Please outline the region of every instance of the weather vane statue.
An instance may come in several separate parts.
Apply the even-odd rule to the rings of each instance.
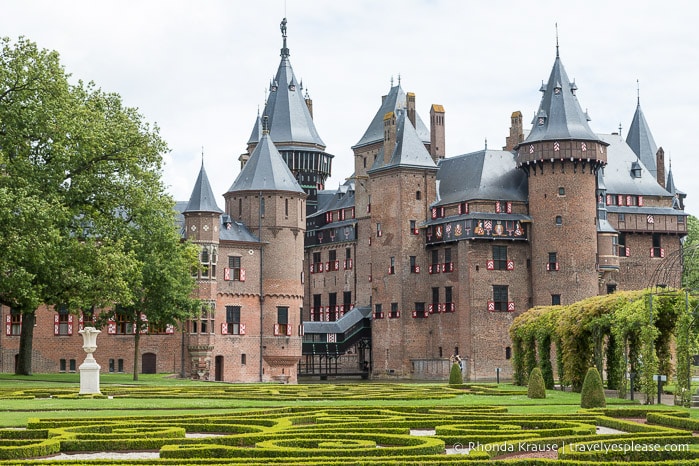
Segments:
[[[286,28],[287,23],[287,19],[285,18],[284,17],[282,21],[280,24],[280,28],[282,33],[282,37],[285,38],[287,37],[287,26]]]

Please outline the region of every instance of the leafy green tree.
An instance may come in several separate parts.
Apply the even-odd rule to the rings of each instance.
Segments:
[[[134,109],[124,107],[119,96],[102,92],[90,83],[71,84],[56,52],[41,50],[32,42],[21,37],[14,45],[5,37],[0,41],[0,196],[3,201],[0,207],[0,234],[3,239],[0,243],[0,303],[22,313],[23,321],[16,374],[31,374],[32,343],[36,308],[41,304],[67,306],[72,312],[91,307],[107,307],[116,302],[131,304],[136,298],[129,287],[141,273],[136,251],[127,244],[128,232],[135,218],[134,212],[145,205],[147,196],[160,189],[161,154],[167,149],[156,128],[151,128]]]
[[[582,385],[581,396],[581,408],[591,408],[606,407],[606,402],[603,384],[600,374],[595,366],[588,369],[588,370]]]
[[[139,352],[140,335],[154,328],[161,329],[167,326],[174,326],[200,309],[199,300],[194,298],[195,281],[191,274],[191,270],[199,266],[197,248],[190,243],[181,242],[175,223],[173,205],[168,197],[160,195],[156,192],[131,221],[127,248],[137,257],[139,273],[135,275],[129,286],[134,295],[134,301],[130,304],[126,303],[118,306],[118,311],[122,317],[126,316],[135,329],[134,340],[133,380],[138,380],[139,366]]]

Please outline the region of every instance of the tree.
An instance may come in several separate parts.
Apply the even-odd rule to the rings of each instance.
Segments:
[[[195,281],[191,274],[191,269],[199,266],[197,247],[189,243],[181,242],[179,233],[176,228],[173,205],[169,198],[155,192],[130,221],[127,249],[137,257],[139,273],[133,277],[134,281],[129,286],[134,295],[133,303],[117,305],[117,312],[128,318],[134,328],[134,345],[133,380],[138,380],[140,335],[154,328],[163,328],[167,326],[174,326],[200,309],[199,300],[194,298]]]
[[[595,366],[589,368],[583,382],[581,393],[581,407],[587,409],[591,408],[606,407],[606,402],[603,384],[600,374]]]
[[[527,394],[528,398],[537,399],[541,399],[546,398],[546,389],[543,375],[542,371],[539,367],[535,367],[531,372],[528,383],[528,387]]]
[[[3,200],[0,210],[0,236],[4,238],[0,244],[0,303],[22,313],[23,321],[16,373],[30,375],[35,311],[40,303],[65,306],[73,313],[89,307],[107,307],[116,302],[131,304],[135,299],[129,286],[140,273],[136,252],[127,246],[126,238],[136,209],[142,206],[148,194],[162,189],[159,182],[162,154],[167,149],[156,129],[146,124],[136,110],[124,107],[119,96],[102,92],[91,83],[71,84],[56,52],[38,49],[34,43],[21,37],[13,47],[8,38],[0,39],[0,196]]]
[[[449,379],[449,385],[463,385],[463,377],[461,368],[458,362],[454,362],[451,367]]]

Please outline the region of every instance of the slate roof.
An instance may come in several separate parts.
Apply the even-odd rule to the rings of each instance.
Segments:
[[[396,141],[391,158],[387,164],[384,164],[383,150],[381,150],[368,173],[378,170],[386,168],[399,166],[406,167],[437,168],[436,164],[425,147],[423,142],[407,116],[405,110],[396,110]]]
[[[259,113],[258,113],[253,129],[249,138],[247,144],[255,144],[259,142],[262,136],[262,122]]]
[[[286,45],[286,27],[283,32],[284,45],[281,51],[281,60],[275,77],[270,85],[270,92],[264,109],[263,116],[267,116],[269,120],[268,126],[272,140],[279,150],[294,150],[286,146],[295,143],[301,146],[306,150],[316,150],[323,151],[326,147],[316,129],[311,115],[302,94],[303,90],[295,76],[289,58],[290,52]]]
[[[570,82],[557,50],[555,61],[550,75],[547,84],[542,84],[541,90],[543,94],[539,109],[534,118],[532,128],[524,143],[555,140],[577,140],[598,141],[598,137],[590,128],[588,124],[589,117],[582,110],[576,96],[577,87],[574,82]]]
[[[202,165],[189,201],[183,212],[211,212],[220,213],[224,212],[217,206],[202,160]]]
[[[657,172],[656,155],[658,148],[654,140],[651,132],[640,105],[640,98],[637,105],[630,128],[627,135],[626,142],[641,161],[651,173],[653,177],[657,177]]]
[[[602,169],[604,185],[609,194],[649,195],[671,197],[669,192],[657,183],[656,178],[644,164],[640,162],[637,156],[628,144],[618,134],[598,134],[599,138],[608,144],[607,151],[607,165]],[[635,163],[639,164],[642,176],[635,178],[631,176],[631,169]]]
[[[243,223],[234,221],[233,222],[227,214],[221,217],[221,225],[219,229],[219,239],[232,241],[251,242],[255,243],[260,242],[259,238],[252,234]]]
[[[526,174],[516,167],[515,154],[509,151],[493,150],[484,149],[480,151],[443,159],[440,161],[437,175],[439,199],[434,205],[441,205],[450,204],[467,200],[502,200],[527,201],[528,197],[528,190]]]
[[[262,138],[255,148],[249,159],[230,188],[228,192],[243,191],[266,191],[270,190],[277,191],[304,192],[277,150],[271,139],[269,134],[263,134]]]
[[[406,95],[399,83],[398,85],[390,88],[389,94],[384,97],[381,105],[361,139],[351,148],[353,149],[375,143],[383,140],[384,136],[383,126],[384,124],[384,116],[388,113],[405,108],[406,104]],[[418,136],[424,142],[430,142],[430,133],[417,112],[415,113],[415,125]]]

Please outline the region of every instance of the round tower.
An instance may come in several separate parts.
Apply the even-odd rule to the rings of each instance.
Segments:
[[[262,249],[259,259],[259,333],[261,358],[260,362],[262,381],[296,382],[297,364],[301,357],[301,315],[304,289],[302,280],[306,207],[306,195],[275,147],[266,128],[267,119],[263,118],[263,135],[243,169],[225,196],[226,211],[231,217],[244,223],[252,234],[257,236],[262,244]]]
[[[597,253],[597,171],[606,164],[606,144],[589,127],[587,114],[582,111],[576,96],[577,84],[569,81],[557,50],[555,62],[548,81],[540,89],[543,94],[539,109],[534,119],[532,129],[526,140],[516,146],[518,166],[528,174],[529,210],[532,221],[530,233],[531,247],[532,305],[568,304],[598,294]]]

